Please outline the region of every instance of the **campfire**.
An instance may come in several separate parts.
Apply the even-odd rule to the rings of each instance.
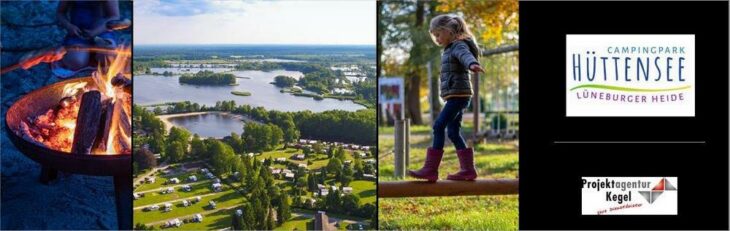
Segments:
[[[30,115],[20,123],[16,134],[29,142],[66,153],[103,155],[122,154],[131,154],[131,113],[132,97],[129,85],[131,80],[122,73],[130,62],[130,52],[128,47],[117,48],[111,63],[105,67],[100,67],[91,75],[91,81],[77,81],[64,84],[59,101],[55,105],[45,109],[45,112],[35,115]]]

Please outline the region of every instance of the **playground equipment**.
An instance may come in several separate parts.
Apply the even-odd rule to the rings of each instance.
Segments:
[[[403,181],[379,182],[378,187],[378,198],[408,197],[446,196],[488,195],[504,195],[517,194],[519,184],[518,179],[479,179],[474,181],[461,181],[441,180],[433,183],[422,181]]]
[[[517,85],[507,89],[513,92],[504,91],[497,85],[500,79],[504,77],[504,73],[511,73],[510,68],[516,68],[515,62],[518,56],[509,57],[508,65],[500,65],[501,71],[497,71],[494,77],[496,81],[491,86],[493,106],[493,110],[485,110],[485,115],[492,115],[496,123],[486,118],[488,124],[497,126],[490,126],[490,129],[481,131],[479,121],[481,108],[480,103],[479,91],[480,87],[478,74],[474,74],[473,79],[473,84],[475,91],[472,101],[473,124],[474,128],[472,132],[472,144],[479,143],[482,139],[493,140],[517,139],[518,135],[517,127],[515,121],[518,116],[519,111],[515,109],[519,106],[513,104],[513,96],[518,94],[516,90]],[[487,58],[496,55],[516,52],[520,49],[518,45],[511,45],[483,51],[482,54],[483,58]],[[504,123],[502,121],[503,116],[507,119],[506,127],[500,126]]]
[[[378,183],[378,197],[386,198],[391,197],[410,197],[443,196],[492,195],[499,195],[518,194],[519,179],[478,179],[474,181],[458,181],[442,180],[432,183],[420,181],[395,181]],[[517,95],[515,82],[512,88],[513,92],[499,91],[497,84],[493,84],[492,94],[494,110],[483,110],[488,114],[497,115],[497,126],[490,126],[490,129],[484,131],[480,129],[481,108],[480,101],[480,77],[478,73],[474,73],[472,77],[474,93],[472,97],[473,129],[470,141],[472,146],[478,143],[484,138],[511,139],[516,139],[519,134],[513,119],[509,119],[505,127],[501,126],[501,114],[509,114],[514,118],[518,115],[518,111],[512,109],[518,107],[512,104],[514,95]],[[394,153],[395,165],[394,174],[397,179],[402,179],[405,175],[405,171],[408,167],[409,157],[409,131],[410,121],[401,117],[395,119],[394,128],[395,132]],[[484,58],[499,54],[515,52],[519,49],[519,45],[510,45],[488,50],[484,50],[482,54]],[[514,64],[517,59],[516,55],[511,58],[509,65],[503,65],[507,73],[514,71],[507,68],[517,68]],[[502,72],[493,77],[498,81]],[[506,100],[501,100],[504,92]],[[500,102],[507,104],[500,106]]]

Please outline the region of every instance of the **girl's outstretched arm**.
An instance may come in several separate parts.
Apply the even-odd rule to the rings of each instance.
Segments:
[[[454,50],[452,54],[457,58],[464,67],[465,69],[472,70],[472,65],[477,64],[475,65],[480,65],[478,61],[471,52],[466,43],[462,42],[458,42],[455,44]]]

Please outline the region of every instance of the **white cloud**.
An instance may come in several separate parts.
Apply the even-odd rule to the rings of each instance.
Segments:
[[[375,1],[348,1],[344,2],[326,1],[210,1],[202,3],[195,1],[172,4],[156,1],[137,1],[134,6],[135,18],[135,29],[134,34],[135,44],[375,44],[376,22]]]

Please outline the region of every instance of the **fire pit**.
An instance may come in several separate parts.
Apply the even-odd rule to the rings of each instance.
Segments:
[[[128,230],[132,228],[132,186],[131,155],[127,153],[94,152],[88,153],[63,151],[49,147],[43,143],[28,137],[24,131],[33,118],[48,113],[49,109],[57,108],[59,104],[63,104],[69,93],[69,86],[94,86],[99,83],[98,78],[88,77],[63,81],[37,89],[18,100],[9,108],[6,114],[6,125],[8,136],[15,146],[25,155],[41,165],[40,181],[45,184],[55,179],[58,171],[87,175],[104,176],[114,176],[115,198],[119,229]],[[79,112],[79,117],[74,130],[80,130],[79,125],[89,124],[81,120],[83,116]],[[109,132],[101,126],[100,131],[95,133]],[[121,150],[110,148],[104,150]],[[79,139],[78,133],[74,139]],[[82,102],[87,99],[78,99]],[[82,105],[80,111],[84,110]],[[115,111],[110,108],[108,111]],[[84,93],[84,98],[88,95]]]

